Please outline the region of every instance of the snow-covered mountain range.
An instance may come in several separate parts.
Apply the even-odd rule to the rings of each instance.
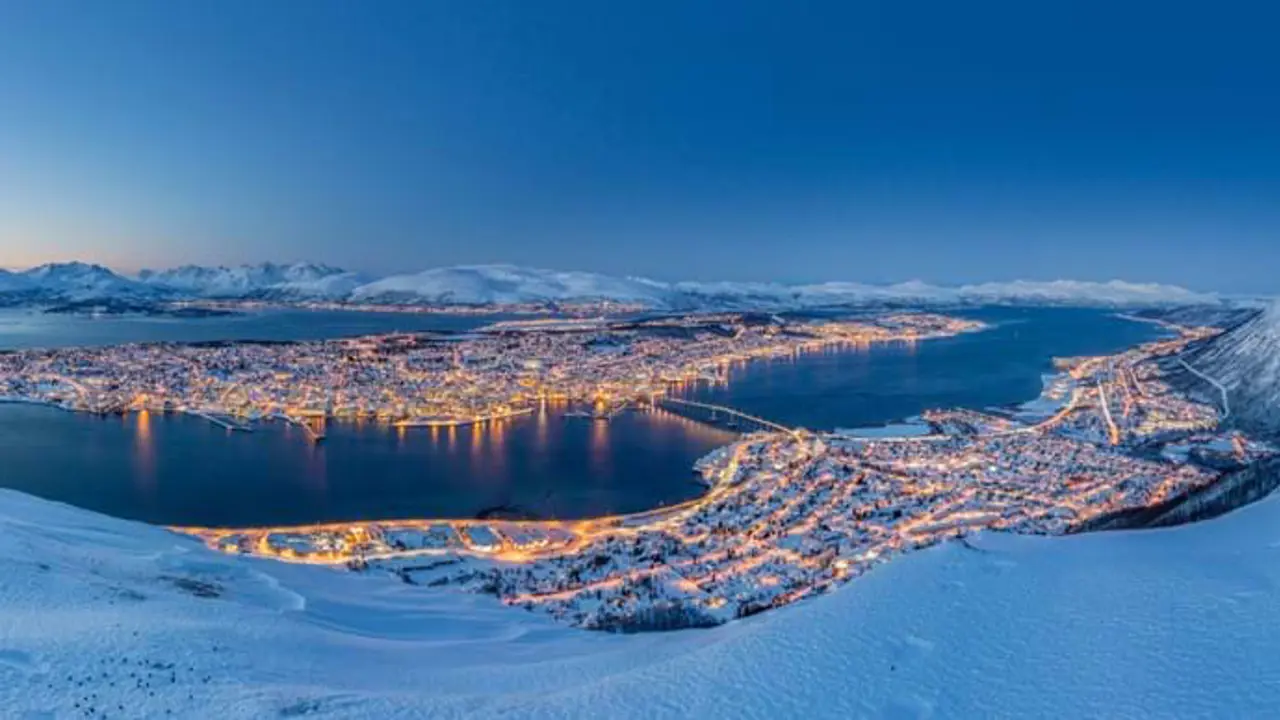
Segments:
[[[887,285],[840,282],[801,284],[722,282],[674,282],[503,265],[480,265],[445,267],[375,279],[327,265],[306,263],[218,267],[186,266],[165,270],[146,270],[130,278],[102,266],[82,263],[56,263],[17,272],[0,271],[0,305],[30,305],[101,300],[257,299],[287,301],[324,300],[362,304],[396,304],[471,305],[527,303],[536,304],[605,301],[642,305],[654,309],[796,309],[884,304],[1046,304],[1120,307],[1216,304],[1218,297],[1169,285],[1122,282],[1020,281],[947,287],[916,281]]]
[[[321,264],[299,263],[286,265],[270,263],[232,267],[211,267],[188,265],[161,271],[144,270],[137,276],[141,282],[161,290],[203,298],[263,298],[276,299],[345,298],[370,279],[356,273]]]
[[[0,304],[16,304],[26,301],[39,302],[47,299],[58,300],[72,300],[95,297],[124,298],[148,297],[155,294],[140,283],[120,275],[100,265],[71,262],[43,265],[20,272],[0,271]]]
[[[1071,281],[1018,281],[939,287],[918,280],[890,285],[874,285],[846,282],[831,282],[803,285],[720,283],[677,283],[671,286],[682,297],[697,302],[732,304],[737,302],[784,307],[815,307],[890,303],[907,304],[1000,304],[1085,305],[1110,307],[1212,304],[1219,302],[1216,296],[1195,292],[1176,286],[1160,284],[1139,284],[1115,280],[1108,282]]]
[[[528,268],[509,265],[482,265],[435,268],[416,273],[390,276],[355,289],[351,298],[357,301],[382,302],[425,302],[443,304],[470,304],[587,301],[601,300],[640,303],[655,307],[668,306],[673,296],[671,285],[635,278],[621,278],[586,272],[568,272]]]

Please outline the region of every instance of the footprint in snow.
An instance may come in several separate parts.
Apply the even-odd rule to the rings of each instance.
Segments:
[[[8,667],[26,673],[34,673],[37,669],[31,654],[21,650],[0,648],[0,667]]]

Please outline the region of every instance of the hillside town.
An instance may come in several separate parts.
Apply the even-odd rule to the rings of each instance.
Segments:
[[[1226,409],[1196,402],[1170,389],[1161,366],[1208,330],[1188,329],[1171,339],[1149,343],[1114,356],[1063,359],[1039,399],[1012,410],[935,410],[921,416],[930,432],[903,437],[868,438],[795,429],[751,433],[703,458],[696,468],[709,485],[706,495],[693,501],[640,514],[570,522],[432,520],[239,530],[183,528],[218,549],[392,574],[407,583],[491,593],[508,605],[542,613],[583,628],[629,631],[719,624],[824,592],[899,555],[984,530],[1063,535],[1108,515],[1154,506],[1210,485],[1221,475],[1275,452],[1274,448],[1219,426]]]

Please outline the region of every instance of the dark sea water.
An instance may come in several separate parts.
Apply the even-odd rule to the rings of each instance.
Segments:
[[[402,433],[382,425],[330,424],[325,443],[313,447],[297,428],[268,423],[252,433],[232,433],[192,417],[154,414],[101,418],[41,407],[0,404],[0,485],[121,517],[163,524],[225,526],[269,525],[400,517],[469,517],[496,508],[543,517],[569,518],[642,510],[695,497],[703,490],[690,471],[695,459],[733,439],[731,434],[665,413],[630,412],[607,423],[564,417],[553,411],[496,425],[448,430],[409,429]],[[978,408],[1025,401],[1035,397],[1054,356],[1111,352],[1157,337],[1159,329],[1090,310],[1001,308],[963,313],[995,324],[992,330],[943,340],[810,354],[794,359],[759,362],[734,370],[728,387],[697,388],[690,395],[792,425],[820,428],[878,425],[914,415],[930,407],[961,406]],[[392,329],[469,328],[488,319],[334,313],[285,313],[248,320],[139,321],[38,318],[15,333],[0,315],[0,347],[158,340],[328,337]]]
[[[861,351],[834,349],[732,369],[728,386],[700,386],[689,390],[684,397],[730,407],[786,425],[819,429],[850,428],[881,425],[918,414],[930,408],[965,407],[977,409],[1023,403],[1041,393],[1041,374],[1053,372],[1053,357],[1108,354],[1166,335],[1157,326],[1123,319],[1107,311],[1075,308],[1009,308],[999,307],[950,313],[983,321],[992,326],[988,330],[911,344],[901,343],[880,345]]]
[[[281,423],[261,424],[253,433],[231,432],[193,416],[146,414],[102,418],[36,406],[0,406],[0,485],[118,516],[164,524],[220,526],[274,525],[346,520],[427,517],[473,517],[484,510],[499,510],[546,518],[569,518],[638,511],[697,496],[705,488],[692,472],[693,460],[734,438],[732,434],[668,414],[626,413],[604,423],[549,413],[512,422],[447,429],[412,428],[401,431],[381,424],[330,423],[323,443],[313,446],[300,429]]]
[[[98,317],[46,314],[33,310],[0,309],[0,350],[17,348],[104,345],[159,341],[192,342],[226,340],[312,340],[401,331],[464,331],[509,318],[499,315],[448,315],[429,313],[389,313],[338,311],[274,310],[198,319],[123,316],[117,317]]]

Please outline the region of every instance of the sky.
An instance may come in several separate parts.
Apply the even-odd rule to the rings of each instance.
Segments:
[[[1278,17],[1260,2],[822,2],[693,1],[585,2],[476,0],[83,2],[0,0],[0,268],[79,258],[127,270],[180,264],[312,260],[383,275],[445,265],[498,262],[670,279],[961,283],[1022,278],[1158,281],[1204,290],[1250,293],[1280,291],[1280,51],[1272,36]]]

